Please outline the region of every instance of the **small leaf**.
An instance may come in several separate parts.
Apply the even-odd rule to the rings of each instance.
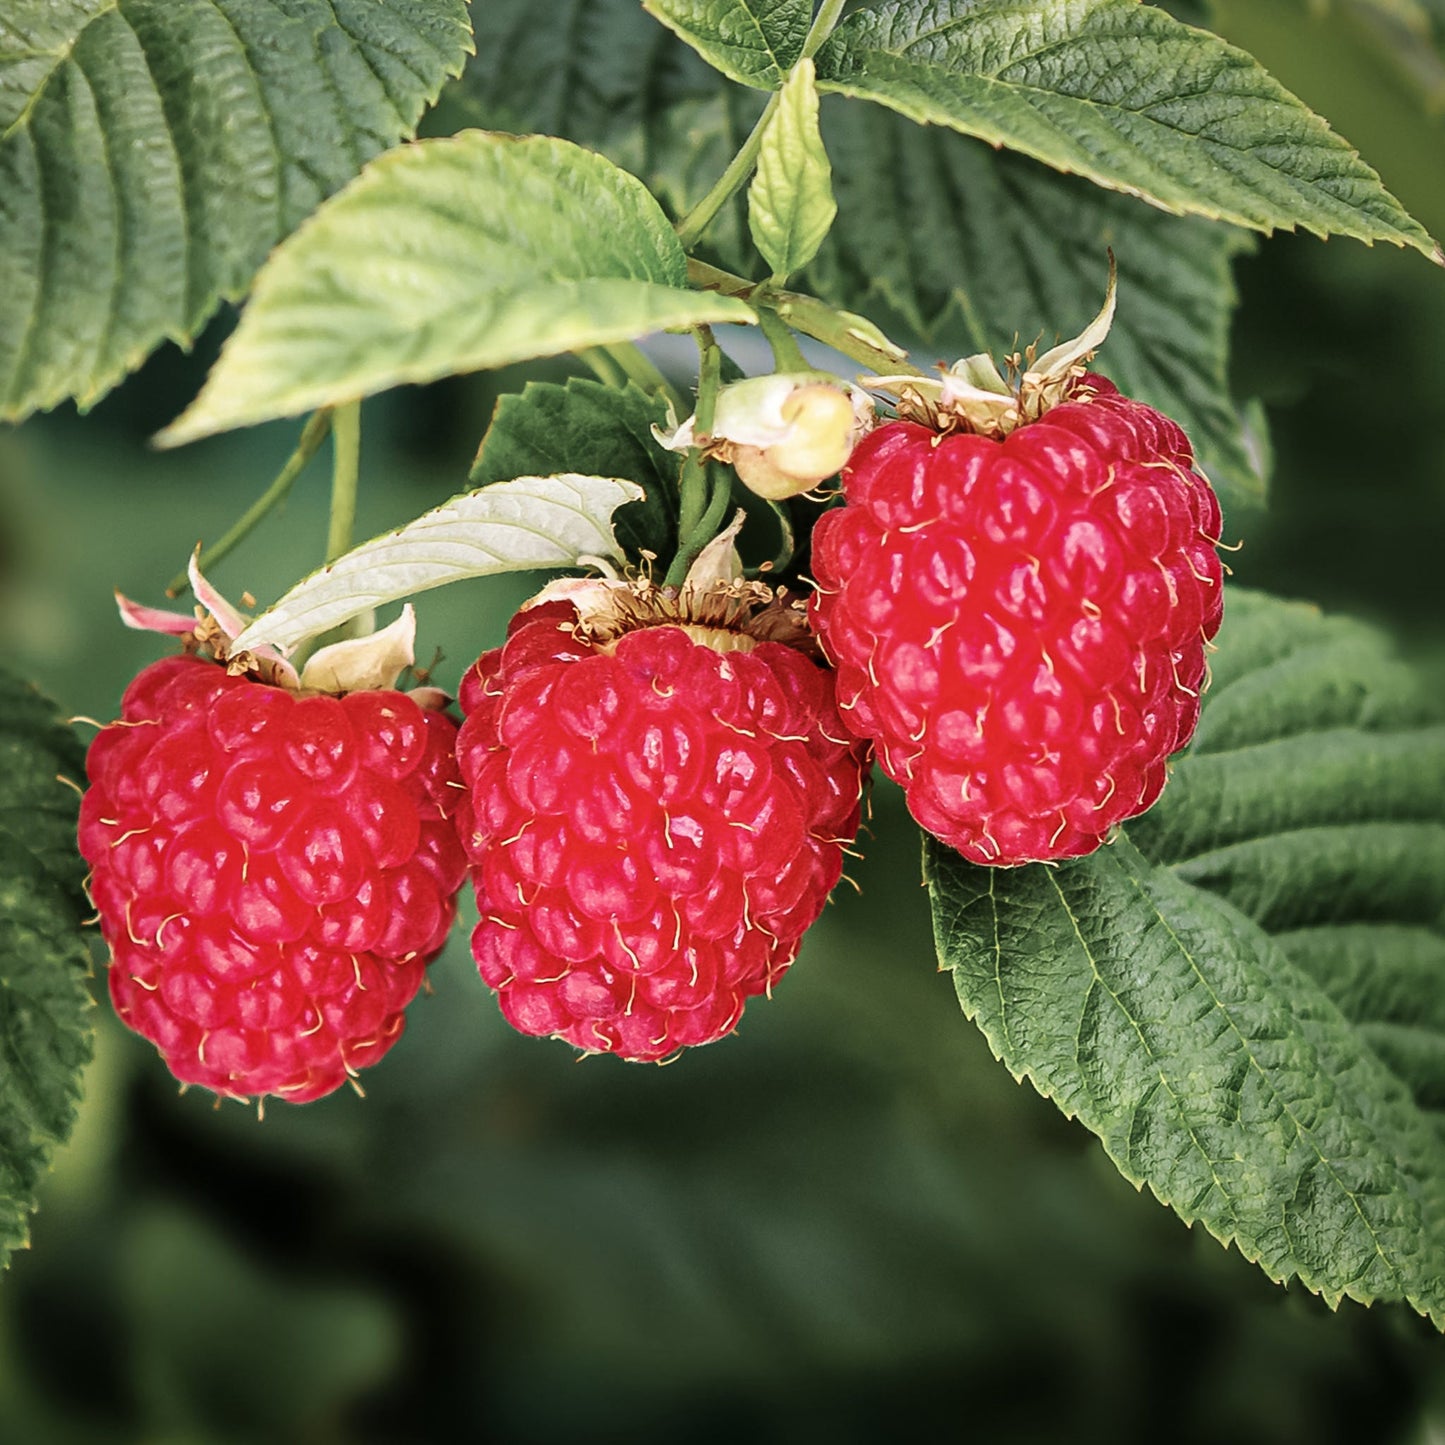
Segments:
[[[85,406],[95,401],[164,339],[189,340],[225,299],[241,295],[271,247],[377,152],[410,133],[447,76],[458,74],[471,43],[464,0],[175,0],[7,0],[0,25],[0,417],[15,420],[74,395]]]
[[[832,224],[837,209],[832,192],[830,167],[819,130],[818,115],[819,103],[812,60],[804,60],[794,68],[780,94],[778,107],[764,131],[756,171],[748,193],[750,229],[755,243],[778,279],[802,268],[813,258]]]
[[[284,648],[333,628],[369,609],[454,581],[508,572],[574,566],[586,557],[617,557],[618,549],[609,520],[618,505],[639,499],[642,489],[625,480],[567,473],[502,482],[454,498],[402,528],[361,545],[296,585],[234,641],[237,649],[268,643]]]
[[[1227,364],[1230,326],[1236,298],[1230,263],[1254,243],[1248,233],[1195,218],[1179,218],[947,131],[917,127],[883,110],[831,99],[823,105],[823,132],[836,164],[839,216],[808,279],[829,298],[896,317],[949,358],[983,350],[999,356],[1033,340],[1045,347],[1076,332],[1098,307],[1108,248],[1114,249],[1119,269],[1119,314],[1095,366],[1130,395],[1162,410],[1185,427],[1204,470],[1228,503],[1259,502],[1266,480],[1244,440],[1240,411],[1230,395]]]
[[[28,1217],[36,1207],[36,1191],[57,1146],[70,1136],[83,1070],[91,1055],[90,1000],[84,982],[90,960],[79,927],[85,905],[81,884],[84,866],[75,847],[77,790],[57,777],[83,778],[83,756],[74,735],[60,724],[51,705],[17,679],[0,670],[0,1262],[29,1239]]]
[[[761,89],[777,89],[799,59],[812,21],[812,0],[643,0],[645,9],[682,38],[729,79]]]
[[[976,869],[936,843],[928,851],[939,947],[967,1013],[979,1022],[999,1057],[1097,1133],[1121,1172],[1259,1263],[1274,1280],[1299,1279],[1329,1299],[1404,1299],[1445,1327],[1445,1115],[1445,926],[1445,737],[1420,691],[1369,628],[1254,594],[1231,591],[1202,724],[1155,808],[1129,825],[1129,837],[1058,868]]]
[[[1245,53],[1138,0],[1013,0],[982,6],[974,0],[896,0],[852,15],[839,26],[817,55],[820,87],[887,105],[916,122],[945,125],[1149,201],[1165,210],[1225,220],[1264,231],[1296,228],[1411,246],[1439,260],[1436,245],[1344,141]]]
[[[741,301],[686,289],[686,257],[662,211],[640,182],[600,156],[553,138],[468,132],[395,150],[380,158],[276,251],[259,275],[250,303],[197,401],[159,437],[170,446],[218,431],[300,412],[393,387],[707,321],[750,321],[754,313]]]
[[[634,384],[618,390],[589,379],[571,378],[564,384],[529,382],[521,393],[505,395],[499,401],[471,473],[472,482],[482,485],[528,475],[549,475],[572,467],[592,475],[627,479],[638,484],[644,496],[619,508],[612,518],[618,542],[634,561],[646,550],[658,557],[669,557],[676,547],[678,461],[658,443],[651,427],[667,423],[667,405]]]

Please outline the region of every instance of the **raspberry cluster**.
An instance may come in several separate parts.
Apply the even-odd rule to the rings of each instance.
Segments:
[[[881,767],[904,788],[918,822],[975,863],[1004,865],[1079,856],[1097,848],[1114,825],[1149,808],[1165,783],[1167,757],[1194,732],[1206,668],[1205,645],[1220,625],[1223,603],[1219,506],[1178,425],[1091,374],[1080,379],[1067,400],[1000,438],[897,421],[875,430],[857,448],[842,475],[846,505],[822,516],[813,535],[814,623],[836,668],[839,705],[852,732],[875,740]]]
[[[857,830],[866,752],[841,726],[829,673],[793,647],[726,628],[644,624],[606,641],[590,636],[569,602],[544,602],[517,615],[505,646],[480,658],[464,679],[458,752],[468,799],[458,814],[482,916],[472,941],[478,967],[511,1024],[526,1034],[559,1036],[583,1050],[654,1061],[732,1032],[749,997],[768,991],[788,967],[842,872],[842,850]]]
[[[153,663],[135,678],[124,696],[121,718],[103,729],[91,744],[79,837],[92,871],[90,887],[112,955],[109,990],[120,1019],[157,1046],[175,1077],[227,1096],[276,1095],[296,1103],[318,1098],[384,1055],[404,1030],[403,1013],[450,929],[465,863],[451,817],[456,804],[455,723],[394,690],[303,697],[188,655]]]

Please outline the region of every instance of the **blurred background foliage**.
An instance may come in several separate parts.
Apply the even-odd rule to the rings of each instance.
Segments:
[[[477,979],[459,929],[395,1052],[352,1093],[264,1117],[176,1090],[148,1046],[119,1030],[104,1007],[80,1125],[48,1185],[29,1250],[0,1282],[0,1440],[51,1445],[606,1439],[909,1439],[1434,1443],[1445,1439],[1445,1344],[1407,1311],[1346,1306],[1336,1315],[1302,1291],[1281,1289],[1123,1183],[1090,1137],[996,1065],[935,971],[915,835],[893,789],[878,787],[856,893],[842,889],[774,1002],[754,1004],[738,1037],[656,1072],[513,1036]],[[1282,235],[1239,261],[1234,390],[1266,404],[1276,457],[1271,510],[1231,516],[1239,581],[1383,621],[1431,666],[1445,658],[1445,387],[1440,386],[1445,280],[1414,255]],[[156,639],[120,630],[109,602],[112,586],[150,602],[199,537],[215,538],[280,466],[297,428],[280,424],[158,455],[145,442],[195,392],[225,322],[186,356],[169,349],[84,419],[64,410],[0,437],[0,636],[8,659],[76,713],[111,717],[127,677],[158,654]],[[1444,117],[1365,3],[1221,0],[1212,21],[1331,119],[1436,235],[1445,235]],[[459,490],[496,396],[521,385],[521,372],[468,378],[367,403],[360,536],[405,520]],[[266,600],[315,565],[326,530],[323,466],[215,577]],[[463,585],[420,599],[420,637],[441,648],[444,686],[500,634],[529,579]]]

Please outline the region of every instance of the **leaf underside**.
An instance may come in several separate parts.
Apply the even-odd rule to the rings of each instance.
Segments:
[[[0,1262],[27,1243],[37,1189],[56,1149],[72,1132],[83,1070],[91,1055],[90,1000],[84,981],[90,962],[79,926],[85,909],[81,881],[83,870],[75,845],[77,791],[59,780],[62,774],[76,784],[84,775],[83,753],[72,733],[59,722],[51,705],[19,680],[0,669]]]
[[[1111,846],[1055,868],[976,869],[933,841],[927,855],[939,950],[964,1006],[1002,1060],[1097,1134],[1121,1172],[1285,1282],[1296,1278],[1329,1300],[1404,1300],[1445,1326],[1445,1021],[1445,729],[1432,719],[1415,682],[1368,629],[1261,596],[1233,591],[1220,635],[1214,682],[1194,745],[1180,757],[1160,803]]]
[[[1439,260],[1437,246],[1351,148],[1245,53],[1138,0],[1010,0],[981,6],[974,0],[899,0],[846,18],[817,55],[820,87],[889,106],[917,122],[947,126],[1149,201],[1168,211],[1223,220],[1265,231],[1297,228],[1413,247]]]
[[[280,246],[259,274],[249,304],[195,404],[159,438],[167,445],[415,382],[709,321],[749,321],[753,312],[740,301],[686,289],[686,258],[666,218],[640,182],[602,157],[561,140],[472,131],[388,152]]]
[[[378,152],[409,134],[448,76],[459,74],[471,44],[464,0],[100,0],[11,0],[0,16],[0,418],[14,420],[73,396],[85,407],[97,400],[165,338],[187,343],[224,299],[240,296],[271,247]]]

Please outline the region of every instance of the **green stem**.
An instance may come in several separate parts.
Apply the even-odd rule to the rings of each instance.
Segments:
[[[773,353],[776,371],[786,373],[811,372],[815,370],[803,354],[792,332],[775,311],[761,304],[757,309],[759,326]]]
[[[651,359],[634,343],[624,342],[611,344],[601,348],[620,370],[624,378],[631,381],[648,393],[659,394],[672,403],[675,409],[681,410],[684,401]]]
[[[676,232],[684,249],[690,249],[698,240],[717,213],[747,180],[757,160],[765,130],[780,103],[780,92],[774,92],[754,127],[719,179],[700,201],[677,223]]]
[[[626,384],[627,376],[608,353],[608,349],[600,347],[590,347],[579,350],[575,355],[590,368],[601,383],[610,388],[620,389]]]
[[[709,327],[697,326],[695,334],[700,353],[697,403],[694,419],[694,440],[707,437],[713,423],[717,393],[720,385],[722,354]],[[701,449],[695,445],[686,455],[679,477],[679,543],[685,541],[696,529],[707,505],[707,479]],[[669,581],[676,568],[675,561],[668,574]]]
[[[245,539],[265,516],[285,498],[294,482],[312,458],[331,429],[332,413],[330,408],[321,408],[309,418],[294,450],[274,480],[252,505],[211,548],[204,550],[198,562],[203,570],[221,562]],[[168,596],[176,597],[189,588],[188,574],[183,570],[172,578],[166,589]]]
[[[837,25],[845,5],[845,0],[824,0],[807,35],[802,52],[802,58],[812,58]]]
[[[337,406],[333,416],[333,472],[330,511],[325,561],[330,563],[351,549],[353,537],[356,511],[360,445],[360,401],[353,401]]]
[[[710,489],[707,506],[696,525],[688,532],[680,531],[681,545],[664,581],[667,586],[680,587],[685,580],[692,563],[707,544],[714,539],[728,513],[732,500],[732,470],[720,465],[703,465],[703,472]]]

